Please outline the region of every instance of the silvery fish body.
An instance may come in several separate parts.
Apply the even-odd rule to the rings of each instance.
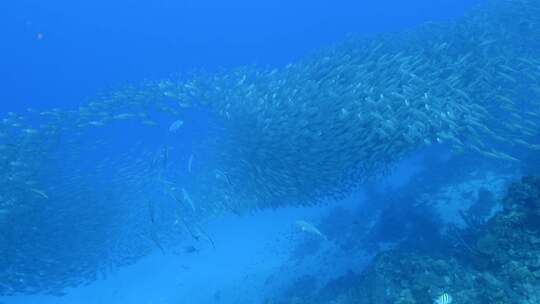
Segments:
[[[176,133],[184,123],[182,120],[177,120],[170,125],[169,130],[170,133]]]
[[[442,294],[434,300],[434,304],[451,304],[453,301],[452,296],[447,293],[444,293]]]

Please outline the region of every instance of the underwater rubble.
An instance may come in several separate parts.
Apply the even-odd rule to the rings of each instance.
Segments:
[[[473,239],[466,238],[471,250],[463,248],[457,253],[450,246],[437,248],[430,252],[399,247],[379,253],[365,270],[356,275],[347,274],[349,284],[337,288],[333,287],[333,298],[328,297],[329,286],[323,287],[320,291],[304,294],[305,298],[299,298],[297,294],[292,302],[267,302],[271,303],[322,303],[345,304],[351,303],[366,304],[411,304],[432,303],[442,294],[450,294],[454,303],[539,303],[540,299],[540,177],[527,176],[511,185],[506,196],[502,201],[505,208],[480,227],[472,227]]]

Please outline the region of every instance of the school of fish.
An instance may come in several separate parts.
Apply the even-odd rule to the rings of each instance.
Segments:
[[[101,93],[74,109],[29,109],[24,113],[7,113],[0,123],[0,294],[43,292],[56,293],[67,287],[91,281],[110,268],[128,264],[149,253],[157,243],[160,248],[175,244],[176,234],[204,235],[196,221],[226,212],[244,213],[263,208],[315,204],[321,201],[345,196],[362,183],[390,172],[397,161],[428,145],[447,145],[456,153],[476,153],[500,162],[518,162],[524,151],[539,151],[540,97],[540,2],[533,0],[491,0],[461,18],[443,23],[430,23],[405,32],[353,38],[314,53],[300,61],[275,69],[248,66],[212,74],[197,72],[175,79],[158,80]],[[199,110],[207,112],[217,128],[187,153],[182,165],[174,166],[176,149],[148,147],[142,139],[116,132],[121,126],[134,125],[178,137],[189,123],[186,114]],[[149,220],[147,210],[149,198],[172,210]],[[110,154],[120,146],[125,148],[125,154]]]

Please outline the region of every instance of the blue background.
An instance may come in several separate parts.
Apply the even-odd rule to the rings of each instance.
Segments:
[[[184,0],[138,1],[132,0],[56,1],[0,0],[0,113],[11,111],[21,112],[28,108],[76,107],[101,90],[151,79],[159,79],[201,68],[212,71],[222,67],[228,68],[249,64],[280,66],[298,60],[320,48],[343,40],[350,34],[369,34],[404,30],[428,21],[438,21],[460,16],[479,0],[383,0],[370,2],[354,0],[320,1],[250,1]],[[311,209],[290,209],[262,212],[246,218],[226,218],[211,224],[208,231],[215,237],[218,251],[203,248],[201,255],[192,255],[182,260],[156,252],[150,258],[107,281],[100,281],[86,289],[78,288],[61,301],[56,298],[12,298],[10,303],[96,303],[122,299],[127,303],[151,303],[163,295],[181,290],[186,293],[222,289],[233,279],[244,280],[245,267],[254,267],[262,274],[269,268],[282,263],[281,257],[265,247],[268,240],[288,237],[283,235],[299,217],[309,220],[329,210],[319,206]],[[168,140],[182,144],[186,158],[191,153],[188,138],[197,136],[202,125],[187,121],[181,137],[168,139],[166,130],[153,138],[158,144]],[[420,165],[405,162],[394,178],[386,182],[395,185],[404,184]],[[217,276],[213,286],[206,286],[207,276]],[[137,291],[144,288],[150,290],[143,301]],[[108,136],[120,138],[124,133],[118,128]],[[295,242],[288,240],[276,247],[282,250]],[[193,271],[175,271],[189,264]],[[355,206],[359,201],[342,202],[344,206]],[[185,295],[170,294],[171,298]],[[136,139],[125,137],[126,142]]]
[[[426,22],[455,17],[479,1],[471,0],[363,1],[344,0],[338,1],[265,1],[167,0],[153,1],[127,0],[105,1],[38,1],[0,1],[0,84],[0,111],[20,111],[30,107],[48,108],[56,106],[76,106],[100,90],[148,79],[162,78],[199,68],[212,71],[217,68],[253,64],[281,66],[302,57],[316,49],[341,40],[351,33],[365,34],[398,30]]]

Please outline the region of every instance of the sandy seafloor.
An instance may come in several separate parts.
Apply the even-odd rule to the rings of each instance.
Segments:
[[[105,278],[85,286],[66,290],[65,296],[15,296],[2,299],[3,303],[24,304],[62,304],[131,303],[135,304],[210,303],[258,303],[263,301],[265,285],[268,276],[277,272],[287,281],[287,254],[286,250],[295,239],[290,236],[298,232],[293,223],[300,217],[316,217],[326,209],[335,206],[319,207],[261,212],[250,216],[224,218],[213,221],[207,229],[214,239],[216,248],[206,245],[197,253],[170,253],[162,254],[159,250],[133,265],[119,269]],[[273,221],[279,217],[279,224]]]
[[[304,275],[316,275],[319,285],[352,271],[359,273],[369,262],[371,258],[360,251],[354,254],[341,252],[332,241],[322,242],[321,247],[315,254],[304,257],[301,262],[291,260],[290,251],[305,238],[315,237],[301,231],[294,223],[300,219],[317,224],[321,218],[335,208],[344,208],[353,211],[366,202],[365,197],[360,191],[340,202],[334,201],[312,207],[296,208],[283,208],[275,210],[264,210],[241,216],[224,216],[210,221],[206,227],[206,231],[215,241],[215,249],[206,241],[186,240],[186,245],[194,245],[201,250],[196,253],[174,252],[163,253],[156,248],[153,253],[133,265],[117,269],[106,277],[87,285],[65,290],[65,296],[22,295],[0,298],[1,304],[87,304],[110,303],[143,304],[224,303],[236,304],[249,303],[263,303],[265,299],[280,295],[296,279]],[[378,186],[394,188],[404,186],[410,177],[422,169],[422,155],[417,156],[401,162],[392,175],[379,181]]]

